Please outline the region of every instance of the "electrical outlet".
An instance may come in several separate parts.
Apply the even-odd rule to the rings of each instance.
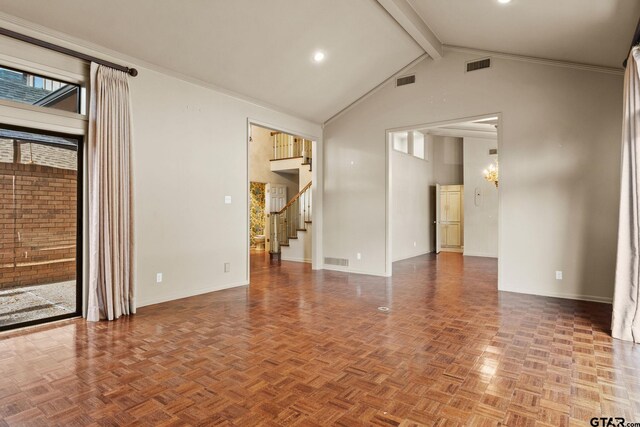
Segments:
[[[157,273],[156,276],[156,283],[161,283],[163,279],[163,273]]]
[[[557,271],[555,272],[556,280],[562,280],[563,278],[563,272],[561,271]]]
[[[415,247],[417,247],[417,243],[415,240],[413,243],[414,248]]]
[[[226,204],[230,204],[232,203],[232,199],[231,196],[228,195],[224,197],[224,203]]]
[[[231,263],[227,262],[225,263],[224,264],[224,272],[226,273],[230,272],[230,264]]]
[[[357,253],[356,256],[357,260],[361,260],[362,256],[361,257],[361,253]]]

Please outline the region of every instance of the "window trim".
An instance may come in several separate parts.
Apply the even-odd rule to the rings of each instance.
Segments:
[[[13,56],[4,53],[0,53],[0,63],[3,67],[22,72],[26,72],[46,78],[50,78],[82,86],[87,82],[87,77],[89,73],[89,65],[78,60],[76,67],[69,68],[78,68],[78,72],[64,69],[44,64],[37,60],[28,60],[29,55],[21,56]],[[0,48],[6,43],[14,42],[10,41],[0,38]]]

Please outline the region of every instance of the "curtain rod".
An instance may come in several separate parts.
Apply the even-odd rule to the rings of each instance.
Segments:
[[[633,39],[631,45],[629,49],[629,53],[630,53],[634,46],[638,45],[640,42],[640,20],[639,20],[637,25]],[[623,62],[623,66],[625,69],[627,65],[628,55],[627,53],[627,57]]]
[[[96,63],[107,67],[122,71],[134,77],[138,75],[138,71],[134,68],[131,68],[124,66],[105,60],[100,59],[77,51],[60,46],[19,33],[11,30],[0,27],[0,35],[2,35],[54,51],[83,60]]]

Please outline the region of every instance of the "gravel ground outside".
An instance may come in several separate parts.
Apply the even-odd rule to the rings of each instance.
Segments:
[[[71,281],[57,283],[9,288],[0,290],[0,326],[4,326],[71,313],[75,312],[76,300],[76,281]]]

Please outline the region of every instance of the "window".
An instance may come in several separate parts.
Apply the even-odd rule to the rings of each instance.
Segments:
[[[395,132],[391,134],[393,145],[393,149],[401,152],[405,154],[409,152],[408,147],[408,132]]]
[[[413,135],[412,154],[416,157],[425,160],[425,146],[424,135],[420,132],[414,130]]]
[[[399,132],[392,132],[390,135],[392,146],[394,150],[410,155],[423,160],[428,160],[427,155],[427,149],[424,133],[417,131],[403,131]]]
[[[0,330],[81,315],[81,266],[81,221],[82,155],[82,138],[21,128],[16,128],[0,125],[0,218],[10,218],[0,230]]]
[[[0,201],[0,224],[0,330],[4,330],[59,319],[77,316],[82,313],[82,232],[83,228],[82,195],[83,136],[87,123],[84,115],[87,108],[85,82],[89,81],[87,65],[84,61],[34,46],[21,41],[3,37],[0,41],[0,49],[25,65],[23,70],[0,64]],[[59,133],[59,129],[68,129],[68,133]]]
[[[0,66],[0,99],[28,104],[32,105],[77,113],[83,113],[83,92],[80,86],[78,85],[7,68]]]

